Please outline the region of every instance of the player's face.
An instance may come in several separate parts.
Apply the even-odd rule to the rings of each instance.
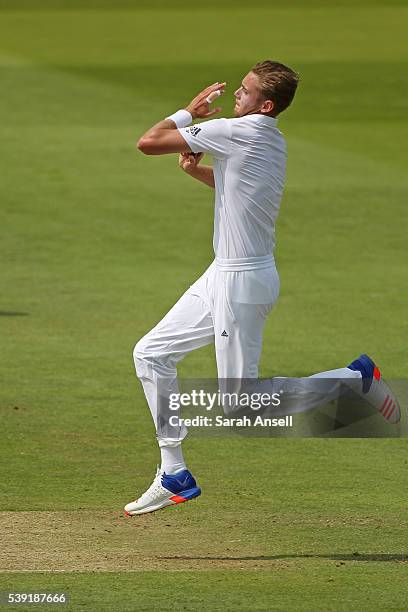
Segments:
[[[244,78],[241,83],[241,85],[234,93],[236,101],[234,108],[234,115],[237,117],[241,117],[250,114],[258,113],[264,101],[261,95],[261,93],[258,76],[252,72],[249,72]]]

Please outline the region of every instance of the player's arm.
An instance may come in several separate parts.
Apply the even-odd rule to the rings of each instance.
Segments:
[[[181,153],[179,156],[179,166],[188,174],[194,178],[204,183],[210,187],[215,188],[215,183],[214,179],[213,168],[209,166],[199,165],[200,162],[204,154],[200,153],[193,155],[189,153]]]
[[[158,155],[174,153],[190,152],[190,147],[178,131],[176,122],[169,118],[164,119],[148,130],[139,140],[137,144],[138,149],[145,154],[150,155]],[[215,83],[205,89],[192,100],[185,110],[191,115],[192,119],[199,118],[207,118],[222,110],[218,108],[209,111],[209,107],[211,100],[211,94],[218,95],[223,92],[226,83]]]
[[[172,153],[189,152],[190,150],[189,146],[179,132],[175,123],[170,119],[166,119],[161,121],[148,130],[139,140],[137,144],[138,149],[143,153],[147,155],[160,155]]]

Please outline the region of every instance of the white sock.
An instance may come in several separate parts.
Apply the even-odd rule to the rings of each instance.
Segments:
[[[180,444],[176,446],[160,446],[161,456],[161,469],[167,474],[173,474],[181,470],[186,469],[186,464],[185,464],[181,446]]]

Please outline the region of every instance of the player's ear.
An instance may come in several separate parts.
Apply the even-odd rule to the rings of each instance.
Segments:
[[[261,111],[265,113],[270,113],[273,111],[274,107],[274,102],[271,100],[265,100],[262,105],[261,107]]]

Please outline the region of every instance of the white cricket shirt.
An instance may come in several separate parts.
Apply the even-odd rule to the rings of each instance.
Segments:
[[[261,114],[252,114],[237,118],[211,120],[185,128],[179,128],[180,133],[194,153],[203,152],[210,154],[214,160],[213,167],[215,182],[215,206],[213,247],[217,259],[244,259],[271,256],[275,245],[275,222],[278,214],[284,186],[286,162],[286,145],[284,137],[277,127],[277,119]]]

